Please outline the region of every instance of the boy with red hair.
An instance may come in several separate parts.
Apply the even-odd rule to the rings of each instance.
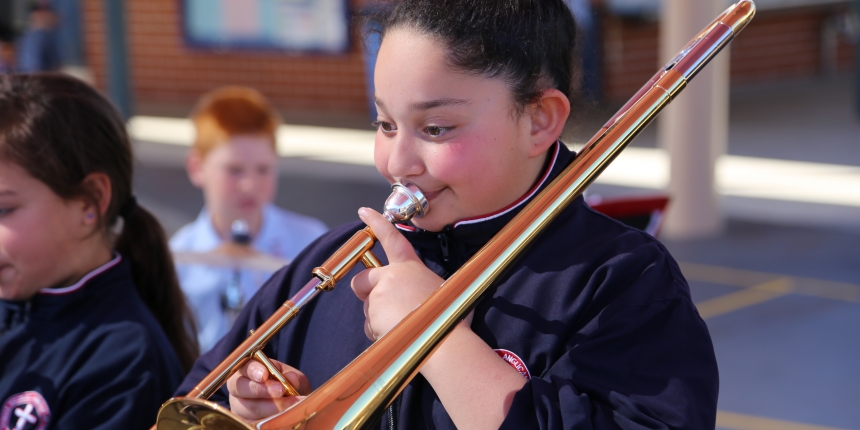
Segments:
[[[276,132],[280,122],[278,114],[261,93],[248,87],[223,87],[201,97],[191,116],[196,132],[196,137],[186,165],[191,182],[203,190],[205,205],[197,219],[179,230],[169,242],[174,252],[212,252],[239,233],[254,251],[290,261],[307,245],[328,229],[321,221],[278,208],[272,204],[276,189],[277,173]],[[180,265],[177,269],[182,287],[196,314],[199,340],[202,351],[210,349],[230,327],[232,322],[226,313],[234,311],[226,302],[236,299],[226,295],[239,293],[239,304],[248,299],[271,273],[247,270],[235,272],[230,269],[203,266]],[[231,282],[236,291],[227,292]]]

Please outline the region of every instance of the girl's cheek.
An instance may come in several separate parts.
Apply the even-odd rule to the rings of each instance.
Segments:
[[[456,149],[458,148],[445,148],[433,154],[427,158],[426,166],[429,173],[438,180],[451,184],[458,182],[458,179],[471,173],[477,173],[484,169],[480,163],[475,163],[468,152]]]

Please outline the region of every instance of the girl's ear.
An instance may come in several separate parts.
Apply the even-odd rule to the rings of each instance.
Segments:
[[[112,195],[112,186],[111,181],[108,175],[102,172],[94,172],[86,176],[83,181],[84,186],[90,191],[95,199],[95,208],[93,202],[85,201],[83,209],[84,209],[87,223],[94,223],[105,214],[110,204]]]
[[[530,105],[528,113],[531,117],[531,145],[528,156],[533,157],[543,155],[560,137],[570,112],[570,103],[567,97],[560,91],[556,89],[548,89],[543,92],[538,101]]]
[[[195,187],[202,188],[204,184],[203,173],[203,157],[197,150],[191,150],[186,159],[186,171],[190,181]]]

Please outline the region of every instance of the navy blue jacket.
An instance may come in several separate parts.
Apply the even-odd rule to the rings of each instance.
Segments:
[[[471,329],[530,380],[515,397],[502,428],[582,429],[639,428],[713,429],[715,424],[718,383],[717,365],[708,331],[692,302],[687,284],[668,251],[652,237],[593,211],[579,198],[559,216],[476,307]],[[314,388],[319,386],[370,345],[363,331],[363,306],[349,287],[349,279],[362,269],[361,264],[331,292],[323,293],[267,345],[266,353],[303,371]],[[354,222],[334,230],[310,246],[290,266],[275,274],[249,302],[229,334],[210,352],[200,358],[177,393],[186,392],[254,329],[309,280],[311,269],[320,264],[362,225]],[[448,277],[511,219],[533,194],[529,193],[512,207],[478,219],[463,220],[436,234],[407,227],[400,228],[427,266],[442,277]],[[419,374],[394,403],[395,424],[398,429],[450,429],[455,428],[431,386]],[[555,145],[544,176],[535,188],[542,188],[575,157],[562,145]],[[214,400],[224,402],[226,392],[224,388]],[[384,262],[385,258],[378,243],[374,251]]]
[[[74,286],[56,291],[44,290],[26,302],[0,301],[0,399],[3,403],[0,412],[0,428],[15,428],[19,420],[24,420],[24,429],[95,429],[106,430],[129,429],[147,429],[154,424],[159,405],[170,397],[182,378],[182,369],[178,359],[162,330],[135,290],[129,264],[119,256]]]

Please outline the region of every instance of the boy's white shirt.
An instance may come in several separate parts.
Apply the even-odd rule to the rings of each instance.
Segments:
[[[177,264],[176,268],[181,287],[195,315],[201,352],[209,350],[229,329],[229,323],[222,312],[221,298],[233,273],[233,269],[199,265]],[[256,251],[290,261],[294,259],[302,249],[328,230],[324,223],[314,218],[290,212],[269,204],[263,208],[260,230],[250,245]],[[212,251],[223,243],[212,223],[210,214],[204,206],[196,220],[184,226],[170,239],[169,245],[172,252],[198,252],[203,253]],[[269,271],[243,270],[240,273],[240,286],[246,302],[273,273]]]

